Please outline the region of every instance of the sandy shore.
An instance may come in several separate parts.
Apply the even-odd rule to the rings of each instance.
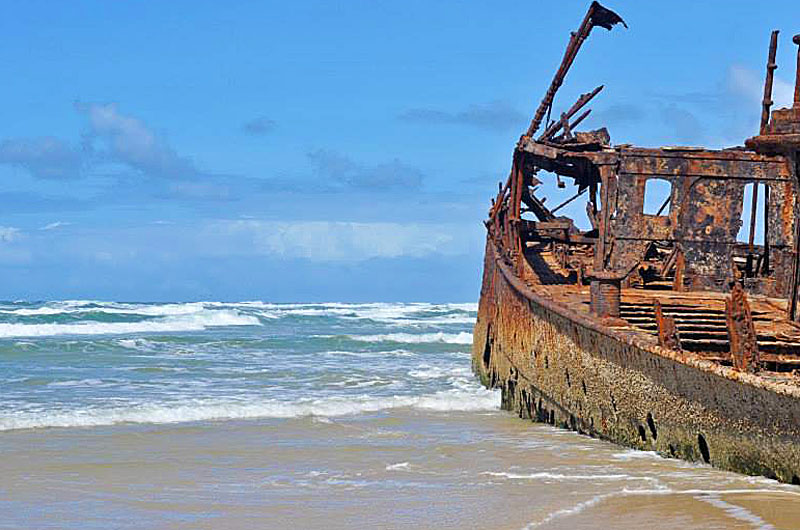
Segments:
[[[387,413],[337,418],[207,422],[164,426],[152,425],[10,431],[1,433],[0,489],[3,527],[56,528],[351,528],[355,527],[414,528],[435,526],[439,528],[582,528],[605,527],[711,528],[796,527],[800,517],[800,489],[623,449],[607,443],[529,423],[502,413],[444,413],[397,410]]]

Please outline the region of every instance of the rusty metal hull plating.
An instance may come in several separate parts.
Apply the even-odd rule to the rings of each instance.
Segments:
[[[718,150],[695,147],[644,148],[612,144],[608,130],[574,131],[591,110],[573,119],[604,87],[583,94],[558,120],[550,121],[554,98],[578,52],[594,27],[611,28],[624,23],[619,15],[593,1],[579,29],[572,33],[563,59],[529,127],[514,149],[511,173],[490,207],[482,290],[474,338],[473,369],[487,386],[502,389],[504,407],[524,417],[556,424],[633,447],[800,484],[800,161],[800,48],[794,107],[770,111],[778,32],[771,35],[759,134],[739,146]],[[538,195],[546,172],[554,175],[559,188],[566,187],[562,177],[573,180],[577,193],[550,211]],[[590,229],[581,229],[572,219],[555,213],[583,197]],[[660,186],[667,190],[656,210],[646,207],[648,191]],[[545,131],[533,138],[542,123]]]
[[[473,369],[487,387],[502,389],[502,407],[522,417],[552,424],[633,447],[748,474],[758,474],[795,484],[800,480],[800,396],[797,387],[766,381],[756,376],[639,341],[634,335],[604,327],[532,291],[498,255],[492,241],[488,241],[478,318],[474,331]]]

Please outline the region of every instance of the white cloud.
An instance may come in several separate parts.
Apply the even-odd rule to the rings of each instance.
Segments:
[[[89,119],[90,137],[102,139],[106,145],[108,158],[115,162],[123,163],[148,175],[164,177],[184,177],[196,175],[198,172],[190,160],[177,154],[175,150],[139,119],[119,112],[116,104],[87,103],[89,104],[78,104],[77,108],[85,113]]]
[[[20,229],[14,227],[10,227],[0,226],[0,242],[4,243],[8,243],[19,240],[22,236],[22,233]]]
[[[36,138],[12,138],[0,142],[0,163],[15,165],[27,169],[33,177],[49,179],[76,178],[80,176],[83,163],[80,152],[72,147],[68,143],[53,137],[38,137]]]
[[[472,234],[457,225],[411,223],[407,224],[376,222],[368,223],[315,221],[283,222],[248,220],[225,220],[212,223],[204,230],[202,237],[207,245],[219,254],[250,253],[285,258],[301,258],[317,261],[361,261],[374,258],[422,257],[433,255],[459,255],[470,251]]]
[[[0,263],[5,264],[13,264],[17,265],[31,262],[31,253],[29,249],[23,248],[14,243],[24,238],[24,234],[19,228],[3,226],[0,226]]]
[[[40,230],[47,231],[70,225],[71,223],[59,221],[55,221],[57,222],[53,222],[41,227]]]
[[[760,104],[763,98],[764,82],[765,74],[757,72],[741,65],[733,65],[729,68],[728,77],[728,88],[736,95],[742,96],[755,104]],[[773,108],[783,108],[792,106],[794,90],[793,86],[776,75],[774,79],[773,88],[773,94],[772,98],[774,102]]]
[[[348,157],[333,151],[317,150],[307,154],[309,160],[317,171],[341,185],[367,190],[406,190],[419,188],[422,184],[423,176],[422,170],[396,159],[376,165],[360,165]]]

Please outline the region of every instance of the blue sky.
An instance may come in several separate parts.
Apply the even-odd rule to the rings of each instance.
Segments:
[[[546,89],[572,30],[576,28],[590,2],[401,2],[104,2],[3,2],[0,115],[0,299],[78,298],[140,300],[257,299],[276,301],[475,300],[478,294],[483,247],[482,219],[499,180],[507,176],[512,148]],[[618,1],[605,3],[626,19],[630,29],[594,30],[557,98],[555,110],[567,108],[579,94],[604,84],[583,129],[607,126],[615,144],[735,146],[756,132],[769,32],[781,28],[775,99],[779,106],[791,103],[796,49],[791,40],[800,9],[796,1],[772,2],[769,8],[747,1],[670,2]]]

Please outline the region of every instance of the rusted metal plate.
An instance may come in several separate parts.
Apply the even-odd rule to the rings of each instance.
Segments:
[[[730,352],[734,367],[739,370],[754,373],[760,370],[760,361],[756,333],[749,304],[745,292],[737,281],[731,290],[730,296],[726,301],[726,318],[730,340]]]
[[[664,315],[661,303],[657,300],[654,301],[654,308],[658,332],[659,346],[679,351],[682,350],[677,328],[673,317]]]

